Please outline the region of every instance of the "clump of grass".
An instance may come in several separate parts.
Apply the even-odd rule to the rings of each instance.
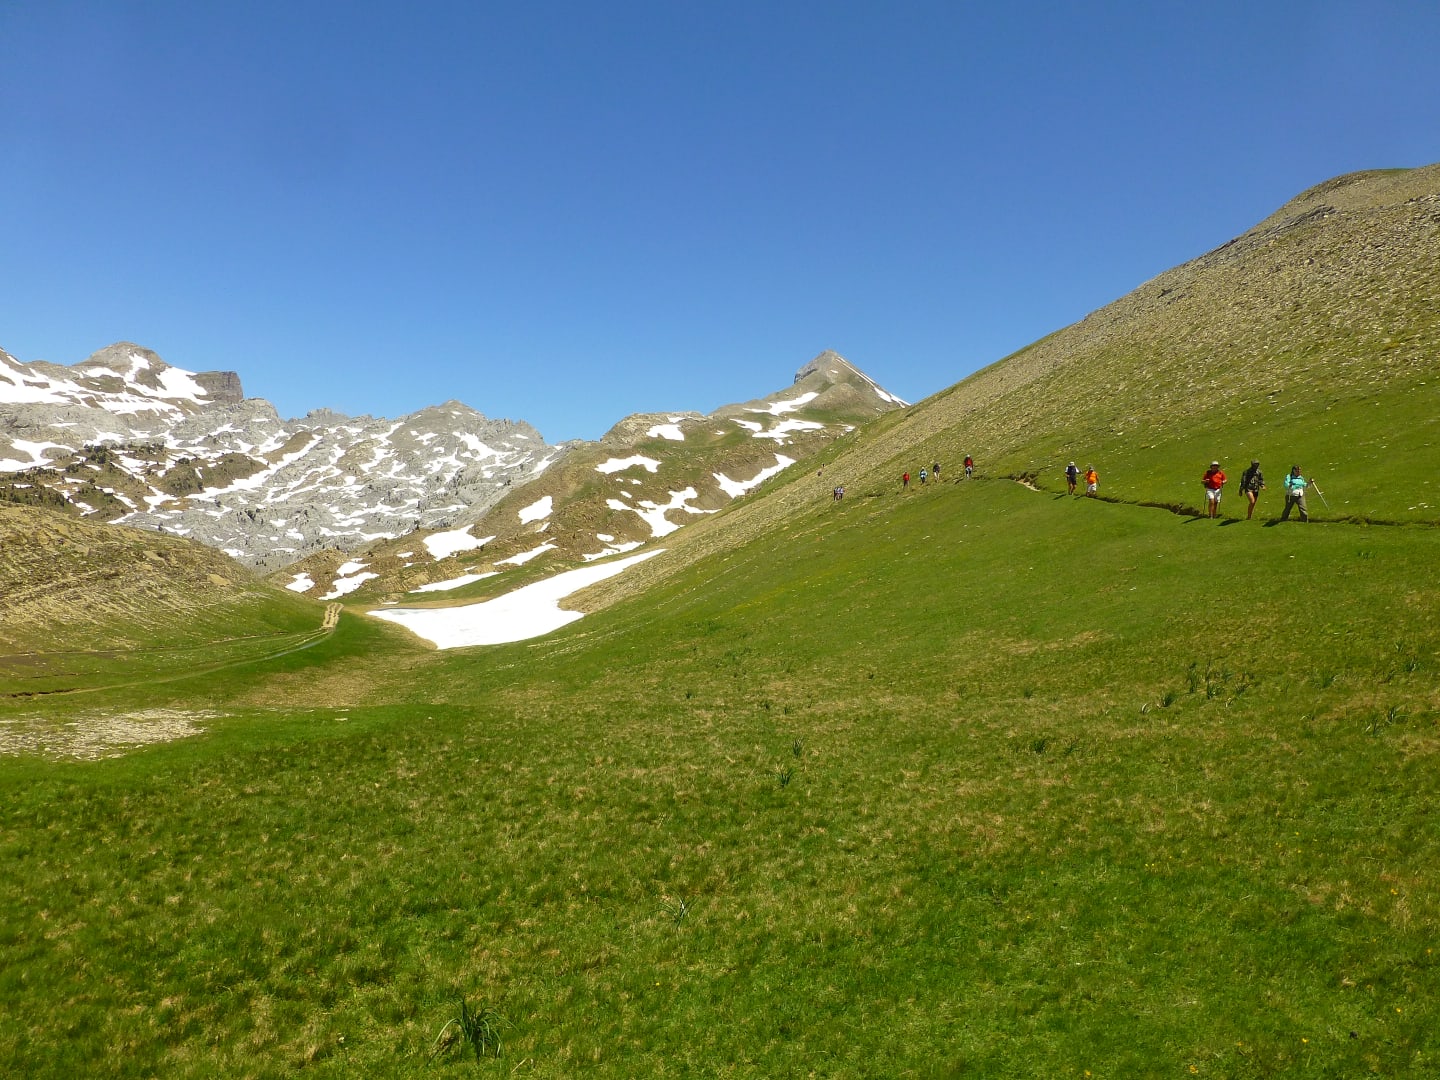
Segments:
[[[478,1061],[488,1055],[498,1058],[502,1055],[503,1048],[500,1029],[506,1022],[496,1011],[485,1005],[472,1012],[462,997],[459,1001],[459,1014],[447,1020],[435,1040],[429,1060],[433,1060],[438,1054],[463,1044],[471,1047]]]
[[[677,927],[682,923],[692,908],[692,902],[682,898],[671,899],[667,898],[662,902],[662,909]]]
[[[1159,703],[1162,708],[1169,708],[1177,699],[1177,694],[1173,691],[1166,691],[1162,696]]]
[[[793,756],[800,758],[803,754],[803,745],[801,740],[795,739],[792,744],[791,748]]]
[[[780,787],[783,788],[787,787],[794,775],[794,771],[791,767],[785,766],[777,769],[776,773],[776,777]]]

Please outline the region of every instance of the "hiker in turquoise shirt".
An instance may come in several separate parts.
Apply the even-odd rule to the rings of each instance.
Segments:
[[[1285,497],[1285,504],[1281,517],[1282,522],[1288,519],[1292,509],[1298,507],[1301,522],[1308,522],[1308,514],[1305,497],[1305,493],[1307,481],[1301,474],[1300,465],[1294,465],[1284,481]]]

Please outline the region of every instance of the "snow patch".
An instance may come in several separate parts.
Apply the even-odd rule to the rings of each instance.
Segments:
[[[469,531],[474,525],[467,525],[459,529],[431,534],[424,538],[423,542],[433,558],[437,561],[460,552],[478,549],[495,538],[492,536],[478,539],[471,536]]]
[[[561,610],[559,601],[585,587],[617,575],[630,566],[664,552],[660,549],[602,565],[581,568],[556,575],[523,587],[503,596],[474,604],[435,609],[395,609],[371,612],[375,617],[389,620],[403,626],[442,649],[504,643],[525,640],[549,633],[583,617],[584,612]]]
[[[533,549],[502,560],[497,560],[495,565],[522,565],[547,551],[555,549],[556,545],[552,543],[545,543]]]
[[[790,465],[794,464],[794,460],[777,453],[775,465],[761,470],[755,477],[744,481],[735,481],[720,473],[712,474],[715,478],[724,492],[732,498],[737,498],[757,486],[770,477],[779,473]]]
[[[596,470],[607,475],[640,464],[652,474],[656,472],[660,464],[658,460],[642,455],[635,455],[624,459],[612,458],[596,466]]]
[[[797,409],[819,396],[817,392],[811,391],[792,399],[787,399],[773,403],[765,408],[758,409],[752,408],[746,410],[755,413],[768,413],[775,416],[779,416]]]
[[[553,503],[552,496],[547,495],[518,512],[519,521],[523,524],[544,519],[551,515]]]
[[[480,573],[467,573],[455,578],[423,585],[409,591],[413,593],[444,591],[455,589],[479,580],[498,575],[497,570]]]

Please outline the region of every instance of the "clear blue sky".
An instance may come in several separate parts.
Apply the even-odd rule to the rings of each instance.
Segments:
[[[530,420],[550,440],[596,436],[628,412],[713,407],[780,389],[815,352],[833,347],[897,394],[919,400],[1240,233],[1303,189],[1342,172],[1440,161],[1440,4],[1429,2],[1062,3],[876,2],[413,2],[9,0],[0,4],[0,345],[21,359],[73,363],[115,340],[135,340],[188,370],[230,369],[288,416],[322,406],[391,417],[453,396],[491,416]]]

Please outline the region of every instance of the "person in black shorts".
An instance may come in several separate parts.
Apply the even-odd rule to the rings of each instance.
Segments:
[[[1247,501],[1247,520],[1252,519],[1259,492],[1265,489],[1265,485],[1259,460],[1252,460],[1251,464],[1242,474],[1240,481],[1240,489]]]

